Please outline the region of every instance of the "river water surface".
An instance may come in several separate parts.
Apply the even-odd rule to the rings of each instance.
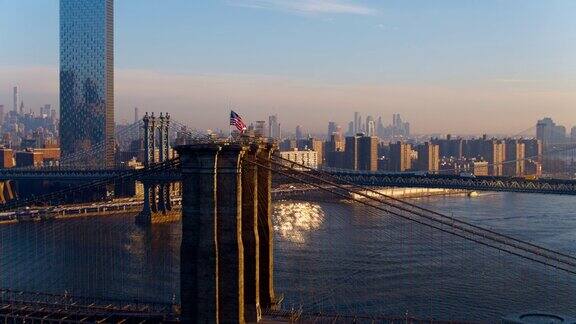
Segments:
[[[284,295],[284,308],[335,314],[393,316],[410,315],[423,318],[495,320],[507,314],[536,309],[576,315],[576,282],[574,276],[484,247],[362,206],[328,200],[323,202],[283,201],[275,203],[275,283],[277,292]],[[178,302],[180,223],[157,224],[146,230],[134,225],[132,214],[46,222],[0,225],[0,283],[2,288],[113,299],[169,303]],[[543,246],[576,255],[576,197],[509,193],[494,193],[472,198],[458,196],[415,199],[415,203]]]

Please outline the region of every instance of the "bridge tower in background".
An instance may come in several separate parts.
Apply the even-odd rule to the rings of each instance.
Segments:
[[[259,322],[262,309],[274,308],[277,304],[273,289],[273,232],[271,226],[271,169],[260,163],[263,157],[270,156],[273,146],[265,144],[244,145],[227,143],[223,144],[211,144],[185,145],[176,148],[181,160],[182,184],[182,208],[181,283],[182,323],[232,323]]]
[[[170,114],[163,115],[162,112],[159,117],[154,116],[154,112],[149,116],[147,112],[143,118],[144,140],[144,167],[149,168],[160,162],[166,162],[170,157],[169,129],[170,121]],[[165,213],[172,209],[170,197],[170,183],[153,183],[144,179],[143,184],[144,189],[143,208],[141,212],[137,217],[137,222],[143,224],[148,224],[152,222],[153,214],[158,212]]]

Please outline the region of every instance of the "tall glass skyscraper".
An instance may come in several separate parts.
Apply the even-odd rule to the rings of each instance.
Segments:
[[[113,60],[113,0],[60,0],[60,108],[61,112],[60,129],[61,146],[63,159],[72,156],[84,156],[83,152],[99,152],[91,157],[86,161],[102,166],[112,166],[114,162],[114,104],[113,81],[114,77]]]

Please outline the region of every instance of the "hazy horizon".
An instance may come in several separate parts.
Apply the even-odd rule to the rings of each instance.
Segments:
[[[576,23],[572,16],[576,2],[565,0],[538,1],[534,0],[439,1],[249,0],[186,1],[124,0],[115,3],[115,61],[116,121],[132,121],[134,106],[143,111],[166,111],[198,128],[227,128],[229,103],[248,121],[267,120],[268,114],[278,114],[285,130],[292,131],[299,123],[308,132],[325,132],[328,121],[337,121],[344,130],[356,110],[364,115],[382,116],[385,124],[390,123],[392,114],[399,113],[411,124],[414,133],[446,133],[469,134],[491,133],[514,134],[534,126],[538,119],[548,116],[569,129],[576,124],[576,33]],[[0,0],[0,102],[8,111],[12,104],[12,87],[17,84],[27,108],[37,109],[47,102],[58,108],[58,0],[16,1]]]

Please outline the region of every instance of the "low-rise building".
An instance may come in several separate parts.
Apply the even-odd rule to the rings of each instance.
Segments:
[[[311,150],[303,150],[301,151],[297,149],[286,151],[281,151],[278,153],[280,157],[289,161],[295,162],[303,165],[309,168],[314,168],[314,169],[318,168],[318,152]],[[297,168],[298,169],[306,169],[304,168]]]

